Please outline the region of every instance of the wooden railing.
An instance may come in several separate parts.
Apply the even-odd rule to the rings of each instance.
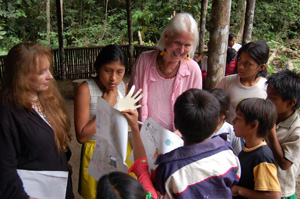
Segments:
[[[71,80],[88,78],[95,73],[93,66],[97,56],[102,50],[103,46],[97,47],[90,47],[68,48],[64,48],[64,62],[66,78]],[[62,79],[62,70],[60,62],[59,53],[58,49],[53,49],[53,74],[56,79]],[[134,60],[139,56],[141,52],[146,51],[151,49],[155,49],[155,47],[136,45],[134,45]],[[0,81],[1,83],[4,75],[4,62],[5,56],[0,56]],[[129,47],[128,45],[120,46],[125,52],[128,56],[128,51]]]

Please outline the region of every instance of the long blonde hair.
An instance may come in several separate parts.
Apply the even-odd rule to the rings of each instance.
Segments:
[[[5,74],[0,94],[2,105],[6,105],[13,104],[21,108],[32,110],[31,98],[29,100],[29,94],[31,90],[28,77],[30,74],[37,73],[42,69],[39,63],[42,58],[46,57],[52,66],[52,53],[50,49],[38,43],[22,43],[13,47],[9,52],[5,59]],[[57,88],[56,80],[52,79],[47,90],[38,93],[38,97],[47,117],[47,120],[50,124],[54,132],[55,141],[58,151],[66,151],[70,137],[69,131],[70,129],[70,121],[68,116],[64,107],[64,100]]]

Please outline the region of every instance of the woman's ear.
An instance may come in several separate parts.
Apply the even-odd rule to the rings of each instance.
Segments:
[[[262,64],[261,66],[260,64],[260,68],[261,70],[259,71],[263,71],[265,69],[266,65],[267,64]]]

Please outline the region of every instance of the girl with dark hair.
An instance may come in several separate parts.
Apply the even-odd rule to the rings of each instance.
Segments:
[[[238,73],[234,75],[226,76],[218,83],[216,87],[226,90],[230,94],[231,104],[227,120],[231,125],[235,115],[235,109],[237,104],[241,99],[246,98],[252,98],[254,97],[266,99],[267,95],[266,90],[266,79],[265,77],[267,73],[266,65],[268,60],[269,54],[269,48],[267,44],[263,41],[255,41],[247,44],[240,48],[237,55],[237,71]]]
[[[236,50],[237,52],[242,46],[243,45],[236,43],[236,40],[237,38],[235,34],[229,34],[228,43],[228,48],[232,48]]]
[[[57,88],[56,83],[51,72],[52,64],[52,54],[50,49],[38,43],[22,43],[13,47],[9,52],[5,59],[5,75],[1,86],[0,95],[0,194],[0,198],[11,198],[26,199],[35,197],[30,195],[25,190],[22,180],[18,174],[17,169],[25,170],[48,171],[69,171],[68,163],[69,155],[68,143],[70,139],[70,121],[64,107],[64,100]],[[74,198],[72,187],[72,183],[71,176],[69,175],[65,198],[70,199]]]
[[[100,178],[97,189],[97,199],[150,199],[150,198],[146,192],[143,187],[139,182],[129,175],[121,172],[112,172],[110,173],[105,175]]]
[[[230,98],[229,93],[224,90],[219,88],[215,88],[210,91],[216,98],[219,102],[221,107],[218,124],[216,129],[211,137],[216,136],[222,134],[226,134],[227,136],[227,140],[232,146],[236,154],[240,154],[239,153],[242,149],[241,142],[240,144],[240,139],[236,137],[234,133],[233,126],[227,122],[226,123],[226,118],[229,112],[230,102]]]
[[[96,135],[96,118],[95,120],[96,115],[97,99],[99,96],[106,100],[112,107],[116,107],[119,99],[120,93],[125,96],[127,88],[127,85],[122,81],[125,74],[128,63],[128,59],[122,49],[116,45],[108,45],[102,49],[95,62],[94,67],[97,73],[97,76],[82,83],[78,88],[75,96],[74,105],[74,116],[76,137],[78,142],[82,144],[81,164],[80,173],[79,192],[83,198],[96,198],[97,181],[86,172],[94,150]]]
[[[231,48],[228,48],[227,51],[226,63],[225,76],[235,74],[236,72],[236,62],[237,64],[236,55],[237,53],[235,49]]]

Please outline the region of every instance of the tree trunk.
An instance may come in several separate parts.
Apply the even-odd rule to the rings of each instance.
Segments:
[[[205,29],[206,25],[206,17],[208,5],[208,0],[201,0],[201,18],[200,27],[199,44],[199,54],[201,54],[203,52],[205,43],[205,35],[206,27]]]
[[[61,76],[62,80],[65,80],[66,78],[66,72],[64,62],[64,55],[63,38],[63,15],[62,8],[63,0],[56,0],[57,14],[57,21],[58,31],[59,49],[59,56],[60,60]]]
[[[131,71],[133,64],[133,36],[132,25],[132,21],[131,4],[131,0],[126,0],[127,19],[128,32],[129,46],[129,53],[128,51],[129,57],[129,71]]]
[[[229,26],[230,20],[231,0],[213,0],[212,6],[211,19],[210,26],[211,24],[210,35],[210,41],[208,47],[208,67],[207,76],[205,84],[205,89],[209,90],[215,87],[218,82],[223,78],[225,73],[226,57],[228,40]]]
[[[50,43],[50,26],[51,28],[50,24],[51,20],[50,19],[50,0],[47,0],[46,3],[46,9],[47,23],[47,39],[49,45]]]
[[[242,44],[244,45],[250,42],[251,42],[252,35],[253,23],[255,8],[255,0],[247,0],[246,10],[245,23],[244,29],[243,40]]]
[[[242,8],[243,12],[242,23],[240,24],[240,28],[238,33],[237,36],[237,42],[241,43],[243,36],[244,29],[245,19],[246,10],[247,0],[244,0]]]

